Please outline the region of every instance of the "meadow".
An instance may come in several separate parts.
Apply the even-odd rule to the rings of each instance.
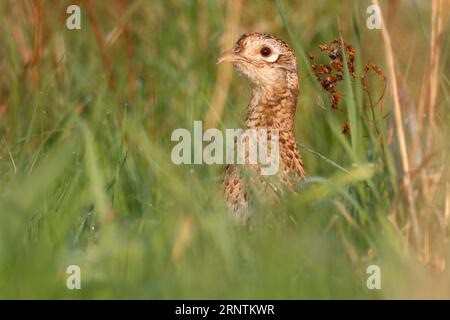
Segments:
[[[448,14],[450,10],[449,1],[379,1],[384,22],[383,29],[367,29],[369,1],[306,1],[266,0],[72,1],[0,1],[0,299],[369,299],[450,298],[450,58]],[[237,225],[229,214],[219,184],[224,172],[222,165],[175,165],[171,159],[171,133],[178,128],[192,129],[196,119],[218,129],[241,128],[250,96],[250,86],[227,65],[215,65],[220,52],[231,47],[242,33],[252,31],[267,32],[285,40],[296,53],[299,67],[300,91],[294,131],[305,163],[307,176],[298,193],[285,193],[277,205],[263,199],[255,199],[252,209],[255,214],[253,230]],[[335,39],[349,43],[355,50],[355,79],[346,67],[343,81],[336,85],[342,94],[337,111],[331,107],[331,100],[314,75],[310,53],[322,64],[328,57],[318,46],[331,43]],[[81,30],[68,30],[66,8],[73,3],[81,8]],[[81,271],[81,290],[67,289],[67,266],[78,265]],[[377,265],[381,273],[381,289],[367,288],[367,267]],[[364,67],[371,61],[379,68],[380,74]]]

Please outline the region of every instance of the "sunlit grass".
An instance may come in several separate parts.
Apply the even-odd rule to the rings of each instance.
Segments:
[[[411,239],[408,207],[401,181],[403,175],[393,121],[393,92],[386,93],[382,108],[377,106],[376,123],[371,123],[366,98],[360,83],[345,75],[341,113],[333,110],[310,70],[308,53],[318,51],[317,45],[342,37],[357,49],[358,76],[365,62],[374,60],[388,75],[383,40],[379,32],[365,29],[366,2],[357,1],[340,4],[332,2],[290,3],[281,0],[244,3],[236,36],[245,31],[266,31],[285,39],[298,55],[301,87],[296,120],[296,134],[309,179],[301,183],[299,194],[285,193],[277,205],[260,198],[253,202],[254,223],[252,230],[236,226],[226,209],[219,187],[223,167],[200,165],[175,166],[171,160],[171,132],[177,128],[192,128],[193,120],[204,120],[210,109],[217,81],[229,81],[217,76],[216,59],[221,48],[229,2],[198,1],[136,2],[126,6],[94,2],[94,15],[107,42],[106,52],[110,60],[114,87],[108,82],[99,44],[82,4],[82,31],[68,31],[58,13],[64,14],[66,5],[45,3],[43,51],[33,64],[25,58],[36,54],[32,3],[7,2],[0,5],[1,22],[0,131],[0,298],[323,298],[372,298],[449,297],[448,244],[450,207],[448,135],[448,42],[448,31],[441,40],[441,61],[437,81],[439,88],[434,142],[417,144],[423,155],[418,164],[411,155],[412,179],[422,238],[416,246]],[[400,44],[393,43],[399,73],[409,69],[401,89],[420,87],[426,70],[418,62],[405,65],[411,53],[424,61],[429,53],[428,43],[419,30],[429,31],[431,8],[423,3],[415,6],[403,2],[398,5],[406,12],[420,13],[420,26],[406,34],[392,31],[391,37],[398,42],[405,36],[416,45],[413,53],[403,52]],[[232,76],[218,125],[220,129],[241,127],[249,97],[244,80]],[[66,266],[78,264],[82,271],[82,290],[66,289]],[[366,268],[375,263],[382,269],[382,290],[368,290]],[[413,93],[403,98],[416,110],[422,95]],[[407,127],[420,117],[404,109]],[[409,26],[411,15],[399,17],[395,24]],[[344,120],[350,122],[350,136],[341,133]],[[123,26],[117,38],[111,36],[112,31]],[[437,156],[422,164],[433,151]],[[374,79],[371,88],[376,92],[379,87]],[[409,149],[414,137],[407,136]],[[392,10],[383,3],[382,10]],[[425,124],[419,129],[428,132]]]

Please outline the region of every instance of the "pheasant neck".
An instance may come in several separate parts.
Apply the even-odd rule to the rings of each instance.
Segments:
[[[251,100],[247,110],[247,114],[245,122],[247,128],[274,128],[282,131],[293,132],[295,114],[297,99],[298,89],[297,85],[291,87],[280,84],[281,85],[271,86],[270,88],[262,86],[253,88]]]

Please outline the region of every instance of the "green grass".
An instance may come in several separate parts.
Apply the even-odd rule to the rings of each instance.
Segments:
[[[68,31],[64,23],[65,4],[44,2],[44,51],[35,67],[25,68],[16,32],[23,30],[29,49],[33,48],[33,21],[18,13],[22,6],[31,12],[31,6],[8,2],[0,4],[1,104],[7,105],[7,111],[0,114],[0,298],[97,298],[175,299],[180,298],[283,298],[288,299],[449,297],[449,271],[434,272],[418,260],[422,248],[413,249],[404,233],[409,218],[400,183],[399,157],[396,143],[388,137],[393,127],[391,94],[386,94],[383,104],[384,112],[377,108],[377,126],[382,134],[376,135],[368,116],[367,102],[359,82],[347,79],[340,88],[344,94],[341,104],[346,113],[331,110],[329,100],[313,78],[307,57],[310,52],[318,53],[318,45],[342,36],[357,49],[358,74],[370,59],[385,69],[384,44],[378,31],[365,29],[366,2],[315,1],[307,5],[281,1],[253,1],[245,4],[241,17],[242,31],[266,31],[285,39],[296,51],[299,63],[301,86],[296,122],[296,135],[301,147],[308,177],[299,194],[286,193],[278,205],[257,198],[252,209],[256,214],[254,231],[236,226],[226,209],[219,187],[223,166],[175,165],[171,162],[171,132],[177,128],[193,128],[193,120],[203,120],[209,108],[216,80],[218,55],[226,17],[226,1],[181,1],[154,2],[136,1],[122,8],[116,3],[94,2],[95,14],[104,37],[118,25],[119,18],[127,24],[129,41],[123,33],[105,49],[111,61],[115,87],[109,87],[97,41],[82,2],[82,31]],[[243,80],[234,75],[219,129],[241,127],[250,92]],[[401,4],[406,13],[420,11],[421,25],[409,32],[416,45],[415,56],[426,55],[428,42],[419,30],[429,30],[429,6]],[[444,71],[449,68],[448,54],[443,54],[441,83],[441,117],[448,120],[449,83]],[[80,265],[82,274],[82,290],[67,290],[65,269],[71,264]],[[382,273],[382,290],[368,290],[366,268],[372,264],[380,265]],[[423,68],[412,63],[406,80],[413,89],[422,81]],[[438,239],[441,256],[449,262],[447,237]],[[398,49],[399,71],[407,69],[406,53]],[[446,153],[431,165],[444,168],[450,163]],[[342,134],[342,125],[347,118],[352,129],[350,137]],[[446,195],[445,182],[436,193],[436,202]],[[412,14],[400,18],[400,24],[413,25]],[[436,139],[436,147],[448,151],[448,142]],[[449,132],[448,122],[442,121],[441,136]],[[38,67],[41,83],[33,82],[33,73]],[[418,197],[417,208],[426,206]],[[448,41],[444,42],[443,52],[448,52]],[[379,89],[373,77],[373,90]],[[63,46],[64,56],[57,55]]]

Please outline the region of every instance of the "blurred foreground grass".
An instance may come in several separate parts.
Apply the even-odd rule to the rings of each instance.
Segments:
[[[450,92],[448,24],[438,39],[431,31],[436,15],[430,2],[394,1],[380,3],[393,44],[399,90],[394,94],[389,85],[382,105],[375,107],[375,122],[369,117],[367,99],[359,81],[342,84],[344,113],[330,110],[328,97],[321,92],[309,69],[308,54],[319,52],[317,46],[342,36],[357,49],[358,76],[369,59],[382,67],[385,76],[389,74],[381,31],[365,28],[367,1],[313,1],[309,2],[267,1],[81,1],[82,29],[70,31],[65,28],[67,2],[37,1],[2,1],[0,5],[0,61],[2,73],[0,77],[0,298],[419,298],[450,298],[449,243],[450,196],[449,175]],[[258,199],[254,205],[256,220],[253,232],[235,226],[225,207],[218,185],[223,168],[205,165],[177,166],[171,163],[171,132],[177,128],[192,128],[193,120],[204,120],[212,104],[219,104],[221,129],[241,127],[250,93],[244,81],[214,63],[221,49],[245,31],[266,31],[285,39],[297,52],[301,85],[296,122],[296,138],[301,145],[308,178],[299,195],[287,194],[277,207]],[[409,157],[413,207],[419,226],[417,239],[412,239],[411,208],[408,204],[393,112],[395,97],[400,98]],[[81,266],[83,290],[66,289],[66,267],[73,264]],[[382,290],[368,290],[366,268],[373,263],[382,268]],[[381,91],[376,76],[369,82],[374,96]],[[348,119],[352,136],[342,134],[342,124]],[[437,70],[430,64],[439,54]],[[216,96],[226,87],[225,100]]]

